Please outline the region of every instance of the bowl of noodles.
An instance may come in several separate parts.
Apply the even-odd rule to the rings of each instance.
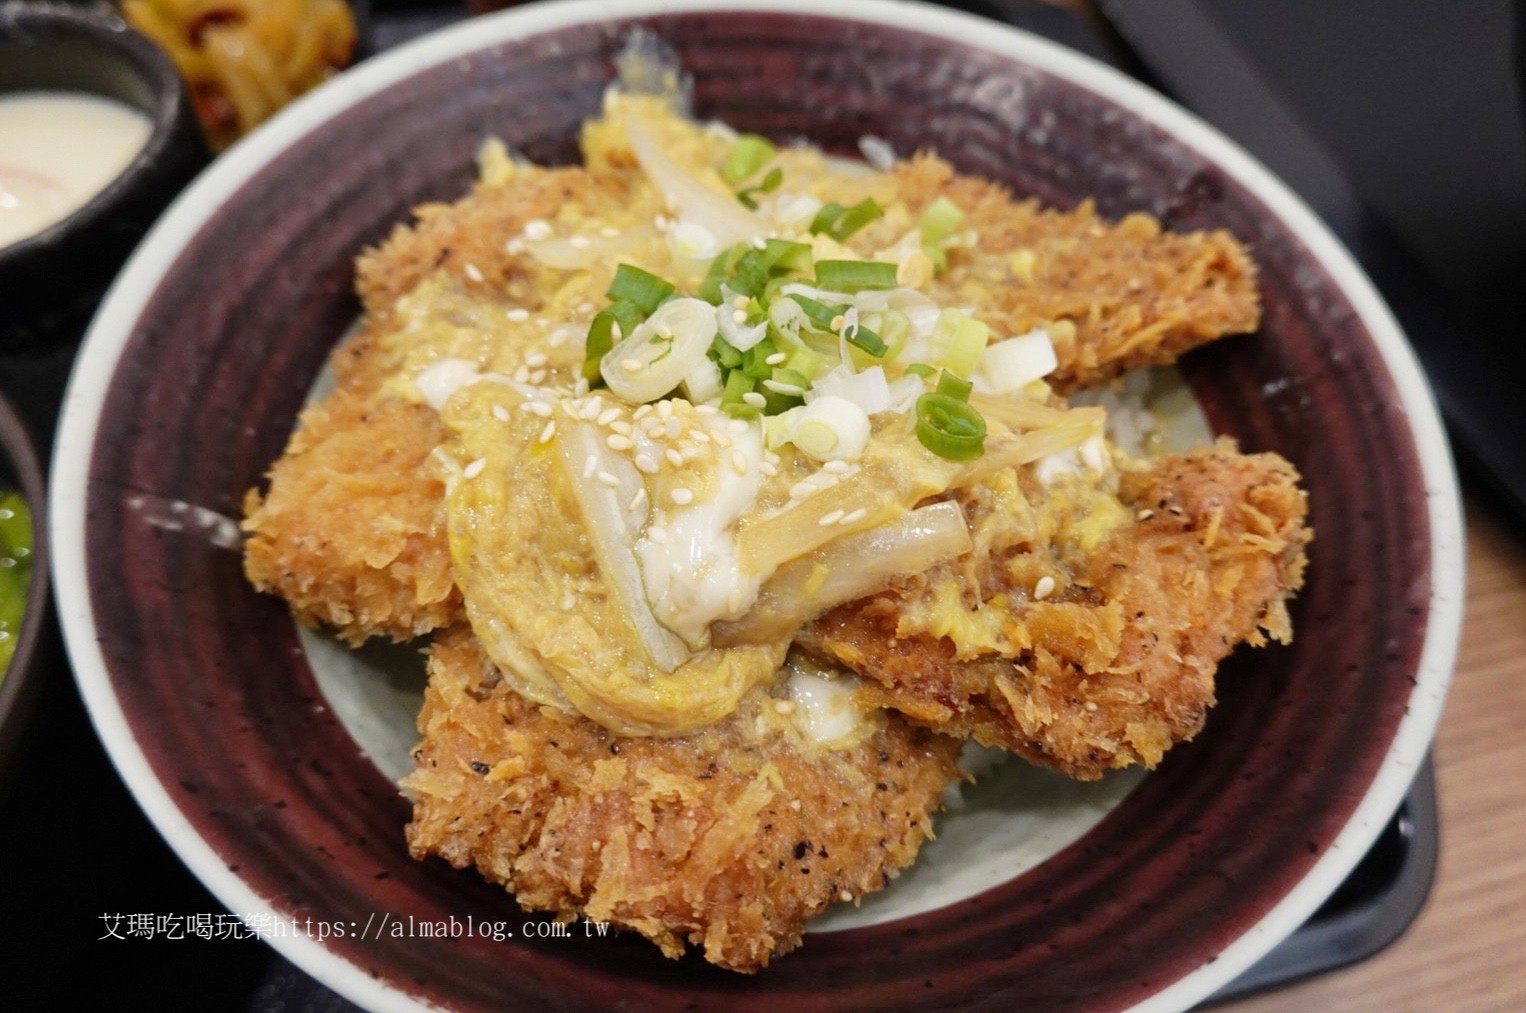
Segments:
[[[1186,114],[1099,66],[1030,36],[947,11],[864,0],[829,16],[783,0],[752,4],[552,4],[486,17],[382,56],[295,104],[226,155],[160,222],[102,309],[73,380],[58,451],[59,603],[77,676],[99,731],[139,801],[207,886],[299,966],[364,1006],[723,1002],[735,1006],[1013,1003],[1087,1008],[1182,1007],[1204,999],[1299,925],[1337,885],[1396,808],[1434,729],[1458,632],[1456,491],[1433,406],[1400,335],[1365,279],[1306,209],[1242,153]]]

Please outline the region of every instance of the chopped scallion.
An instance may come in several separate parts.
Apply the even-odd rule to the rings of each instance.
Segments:
[[[796,293],[787,297],[799,305],[813,325],[823,331],[830,331],[834,320],[846,312],[847,306],[829,306],[809,297]]]
[[[987,429],[984,418],[967,403],[941,393],[930,393],[919,396],[915,405],[916,433],[919,441],[930,451],[948,460],[972,460],[981,456]]]
[[[738,137],[721,168],[721,175],[729,184],[736,186],[753,175],[776,156],[778,150],[768,139],[755,134],[743,134]]]
[[[737,194],[738,200],[746,207],[751,210],[757,210],[758,206],[756,195],[760,193],[770,193],[777,189],[782,183],[782,170],[776,167],[768,172],[759,184],[739,190]]]
[[[906,373],[925,379],[938,371],[932,366],[921,363],[916,363],[906,366]]]
[[[836,202],[827,203],[818,211],[808,230],[813,234],[825,234],[838,241],[845,240],[864,226],[883,216],[883,211],[872,198],[865,198],[850,208]]]
[[[622,263],[618,265],[615,275],[605,295],[613,301],[625,300],[640,308],[644,314],[650,315],[661,303],[675,292],[675,286],[662,278],[629,264]]]
[[[854,293],[865,290],[888,290],[897,287],[897,265],[892,263],[869,261],[826,260],[815,263],[815,278],[817,287],[837,292]]]
[[[844,337],[849,344],[872,357],[878,359],[884,358],[889,349],[888,345],[877,333],[865,326],[859,325],[852,328],[845,328]]]
[[[945,369],[940,376],[936,386],[936,394],[947,396],[959,401],[968,402],[973,386],[971,382],[961,378]]]

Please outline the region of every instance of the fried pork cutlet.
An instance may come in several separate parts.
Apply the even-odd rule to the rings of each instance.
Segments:
[[[1090,387],[1140,366],[1170,364],[1192,348],[1227,335],[1252,332],[1260,323],[1254,264],[1245,249],[1226,231],[1171,233],[1149,215],[1134,212],[1111,224],[1100,218],[1089,200],[1070,213],[1043,209],[1034,200],[1014,201],[1007,189],[990,181],[955,174],[946,161],[924,154],[893,169],[902,198],[918,212],[938,196],[946,196],[965,212],[965,224],[978,234],[978,248],[950,256],[947,270],[925,286],[927,294],[942,305],[962,305],[977,295],[978,314],[997,334],[1020,335],[1042,325],[1051,335],[1059,365],[1046,379],[1063,392]]]
[[[945,789],[956,779],[959,742],[878,713],[857,746],[833,750],[804,738],[766,693],[754,693],[735,716],[688,737],[620,739],[589,720],[532,704],[505,685],[469,630],[462,625],[440,634],[431,650],[416,769],[403,783],[416,806],[406,835],[415,858],[438,855],[459,869],[474,865],[487,879],[505,885],[524,908],[605,921],[640,932],[674,958],[691,942],[720,966],[751,973],[799,944],[807,920],[833,902],[850,900],[888,885],[932,835],[930,820]]]
[[[401,361],[406,337],[397,305],[441,270],[453,305],[470,298],[499,313],[511,306],[536,308],[544,292],[555,290],[568,273],[546,269],[524,252],[508,252],[502,237],[516,235],[528,221],[552,217],[562,203],[581,203],[593,215],[628,198],[625,178],[569,168],[519,171],[507,186],[483,186],[460,203],[423,206],[413,227],[400,228],[358,261],[358,287],[366,311],[365,330],[334,353],[337,388],[305,413],[285,453],[270,471],[267,493],[251,492],[246,504],[246,574],[256,587],[284,597],[300,620],[328,627],[352,644],[376,635],[404,641],[459,619],[462,605],[450,579],[440,502],[444,488],[427,463],[443,434],[431,410],[405,400],[383,383]],[[982,292],[981,316],[1000,334],[1019,334],[1041,324],[1050,328],[1060,366],[1050,379],[1066,390],[1147,362],[1167,362],[1195,344],[1255,327],[1259,313],[1251,264],[1243,249],[1224,233],[1170,234],[1145,215],[1132,215],[1115,225],[1104,225],[1087,205],[1074,212],[1041,211],[1031,202],[1014,202],[1000,186],[954,175],[943,161],[924,156],[895,170],[905,200],[922,205],[944,192],[968,209],[966,222],[981,235],[978,248],[953,250],[948,271],[929,285],[929,295],[957,305],[974,286]]]
[[[442,509],[444,485],[429,466],[429,456],[444,437],[434,409],[402,398],[385,383],[406,356],[406,321],[399,308],[423,281],[444,271],[450,291],[439,307],[417,307],[419,311],[503,320],[509,306],[537,308],[546,270],[524,253],[508,254],[501,237],[518,233],[529,220],[553,216],[562,202],[614,200],[621,191],[577,168],[522,172],[511,187],[484,186],[461,203],[420,207],[414,228],[399,227],[386,242],[358,259],[358,287],[366,312],[363,329],[339,347],[330,360],[337,382],[333,390],[303,413],[287,447],[268,475],[268,492],[251,491],[245,503],[245,573],[256,588],[283,596],[303,623],[328,627],[347,642],[358,643],[374,635],[405,641],[458,620],[462,604],[451,577]]]
[[[1075,778],[1096,779],[1109,768],[1156,764],[1171,745],[1195,736],[1215,698],[1215,666],[1238,644],[1292,639],[1286,601],[1301,585],[1306,559],[1306,503],[1292,466],[1275,454],[1242,455],[1225,439],[1214,447],[1167,458],[1121,475],[1120,497],[1135,519],[1113,530],[1094,550],[1067,561],[1065,552],[1038,539],[997,550],[974,580],[945,567],[882,594],[838,608],[810,625],[796,642],[865,676],[872,699],[938,731],[1001,747]],[[912,601],[938,600],[940,591],[981,586],[980,601],[953,605],[960,614],[943,620],[947,634],[903,632]],[[971,646],[981,628],[998,630],[984,646]]]

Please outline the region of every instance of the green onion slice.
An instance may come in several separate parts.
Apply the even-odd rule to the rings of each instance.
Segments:
[[[915,405],[916,435],[923,446],[933,453],[948,460],[964,461],[979,458],[983,452],[983,445],[987,430],[984,418],[967,403],[941,393],[929,393],[919,397]]]
[[[815,263],[815,278],[817,287],[837,292],[852,293],[865,290],[888,290],[897,287],[897,265],[892,263],[867,261],[825,260]]]
[[[674,285],[655,275],[629,264],[621,263],[617,268],[615,275],[606,293],[607,297],[617,302],[623,299],[635,305],[646,315],[650,315],[659,305],[676,291]]]
[[[755,134],[742,134],[737,139],[727,156],[721,168],[721,175],[731,185],[736,186],[753,175],[776,156],[778,150],[768,139]]]
[[[600,368],[600,362],[617,341],[632,333],[650,315],[628,299],[619,299],[596,315],[591,322],[586,342],[585,359],[581,373],[593,387],[604,383]]]
[[[922,363],[915,363],[906,366],[906,373],[926,379],[938,371],[933,366]]]
[[[844,335],[846,341],[854,347],[877,359],[884,358],[890,348],[876,332],[861,324],[852,328],[852,333],[848,335],[846,327]]]
[[[759,184],[739,190],[737,194],[738,200],[746,207],[751,210],[757,210],[758,206],[756,195],[760,193],[770,193],[777,189],[782,183],[782,170],[776,167],[768,172]]]
[[[847,306],[830,306],[802,294],[792,293],[787,297],[798,304],[811,322],[819,329],[825,331],[831,331],[834,319],[846,313]]]
[[[972,382],[961,378],[948,370],[944,370],[940,376],[936,388],[936,393],[963,402],[968,402],[973,386]]]
[[[836,202],[827,203],[818,211],[808,230],[813,234],[825,234],[838,241],[845,240],[864,226],[883,216],[884,212],[872,198],[865,198],[850,208]]]

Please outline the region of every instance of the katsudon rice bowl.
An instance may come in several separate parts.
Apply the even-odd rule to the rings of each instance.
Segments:
[[[1199,901],[1245,874],[1214,878],[1248,819],[1265,835],[1232,859],[1269,870],[1224,924],[1158,949],[1150,989],[1203,989],[1197,947],[1261,949],[1352,814],[1301,828],[1293,861],[1284,821],[1313,797],[1261,782],[1292,777],[1293,741],[1342,743],[1325,776],[1382,779],[1381,748],[1328,737],[1329,707],[1403,725],[1391,682],[1363,675],[1368,639],[1335,636],[1326,566],[1346,573],[1361,512],[1401,526],[1416,519],[1360,506],[1412,473],[1363,482],[1341,472],[1370,436],[1320,399],[1261,406],[1310,373],[1335,333],[1388,384],[1381,315],[1324,313],[1349,291],[1305,267],[1263,194],[1124,108],[1184,130],[1173,114],[1103,76],[1124,107],[1066,82],[1071,59],[1023,39],[1019,62],[937,37],[794,13],[665,16],[590,34],[574,21],[521,39],[505,15],[503,41],[479,51],[454,34],[388,59],[326,115],[321,94],[284,117],[293,147],[268,164],[252,153],[226,214],[202,228],[238,236],[264,289],[241,283],[192,313],[203,332],[242,337],[263,367],[186,347],[207,391],[249,390],[218,430],[238,444],[209,495],[195,466],[160,480],[129,445],[121,559],[169,551],[178,577],[123,622],[207,616],[177,667],[224,671],[275,630],[278,663],[251,677],[195,683],[203,708],[270,737],[255,753],[296,757],[280,777],[209,773],[177,782],[199,801],[263,782],[254,834],[313,840],[321,863],[294,893],[255,863],[239,877],[282,910],[332,905],[515,929],[452,940],[450,959],[527,962],[543,985],[465,978],[360,933],[318,947],[346,962],[374,953],[421,968],[402,989],[447,1003],[533,992],[575,967],[586,996],[633,974],[651,999],[690,986],[771,990],[864,964],[867,939],[939,939],[981,910],[992,974],[923,975],[950,1002],[996,982],[1059,998],[1073,989],[989,932],[1024,921],[1043,939],[1056,903],[1099,930],[1125,913],[1064,884],[1138,882],[1148,912],[1169,880]],[[969,112],[878,119],[813,33],[829,29],[941,65],[990,84],[949,87]],[[803,61],[795,89],[843,91],[864,110],[838,118],[747,76],[783,57]],[[508,115],[530,69],[567,60],[581,68],[555,100]],[[1389,574],[1424,565],[1429,527],[1366,541]],[[268,230],[255,214],[303,164],[318,183]],[[248,847],[220,804],[190,822],[215,851]],[[187,291],[188,247],[142,311],[148,321]],[[361,167],[329,159],[302,117],[325,123],[336,152],[371,136]],[[1429,658],[1424,625],[1382,659],[1391,669]],[[712,54],[756,33],[764,48],[725,73]],[[149,766],[180,763],[187,747],[172,735],[146,749]],[[137,329],[174,359],[183,321]],[[1007,154],[992,159],[990,118],[1013,117]],[[342,196],[387,172],[385,202]],[[377,872],[341,901],[355,859]],[[1302,674],[1322,661],[1347,673],[1335,683]],[[959,37],[968,19],[928,15]]]

